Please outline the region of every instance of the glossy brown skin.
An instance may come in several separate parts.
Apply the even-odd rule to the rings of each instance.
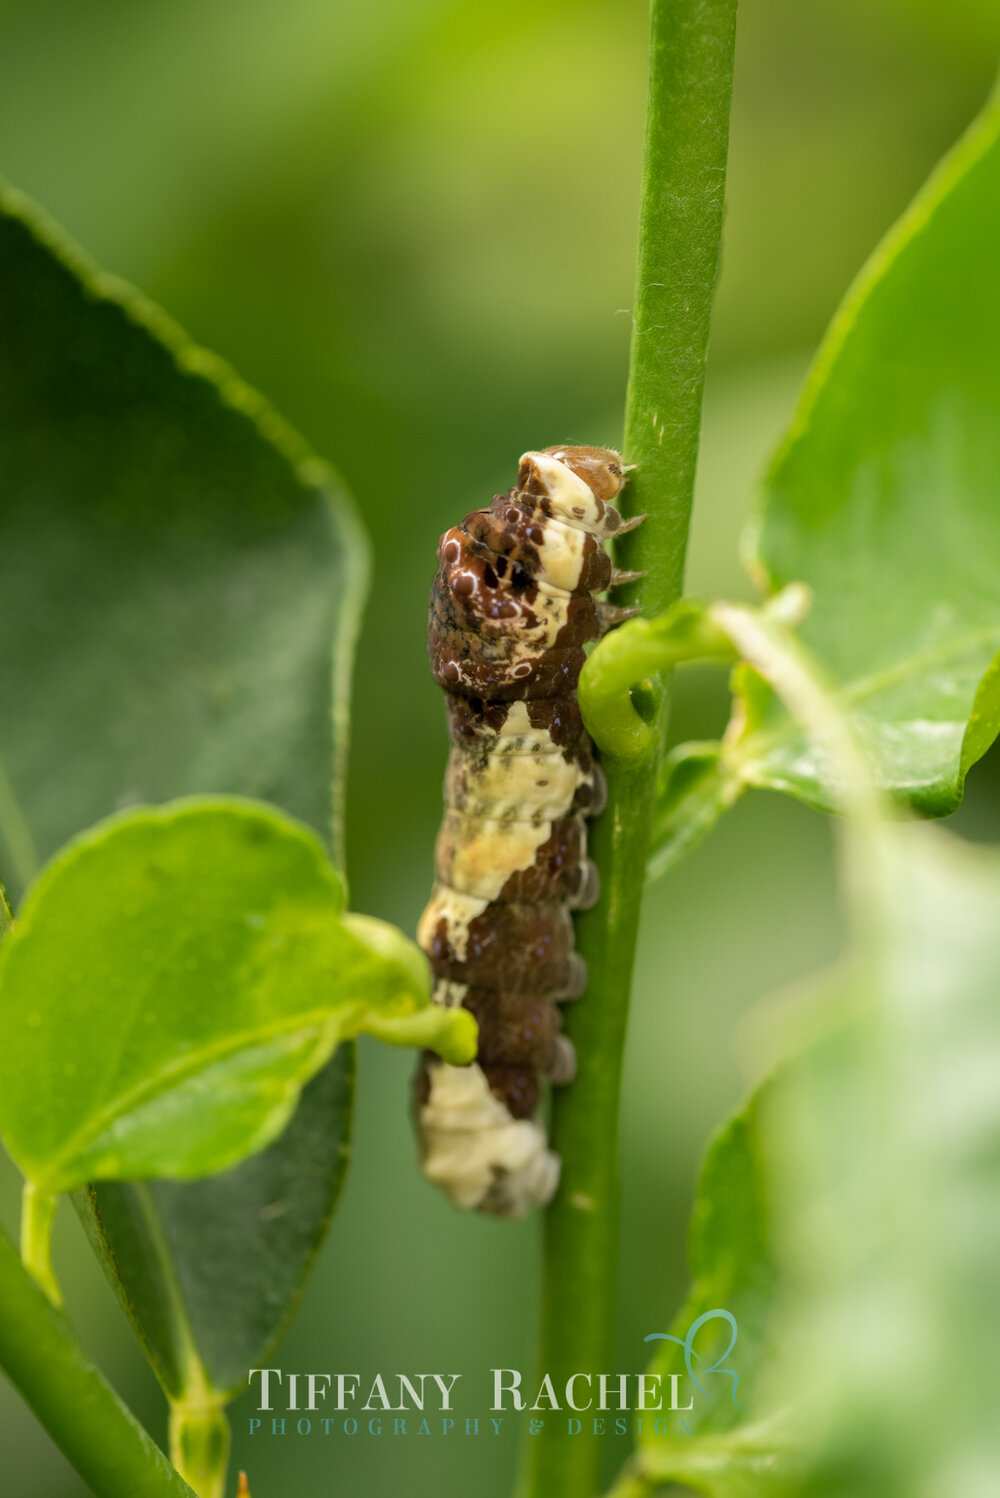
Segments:
[[[432,673],[446,693],[453,752],[446,780],[446,813],[436,849],[436,874],[441,886],[452,886],[454,869],[473,834],[463,805],[503,754],[513,704],[524,704],[527,726],[573,769],[575,789],[564,814],[552,818],[531,862],[511,869],[496,897],[449,938],[448,922],[442,918],[423,929],[421,939],[436,978],[468,986],[462,1002],[479,1021],[479,1063],[493,1093],[516,1119],[533,1117],[538,1104],[540,1079],[554,1069],[561,1018],[557,1002],[581,995],[587,979],[583,962],[573,949],[571,910],[593,905],[598,893],[596,870],[586,857],[586,822],[604,806],[604,782],[579,713],[575,694],[586,643],[598,639],[604,627],[594,594],[608,588],[612,566],[603,544],[622,524],[609,504],[625,481],[618,455],[606,449],[553,447],[544,451],[586,482],[594,501],[568,513],[560,491],[554,496],[531,454],[522,460],[517,486],[445,533],[438,548],[439,567],[431,592],[428,642]],[[554,557],[562,570],[577,573],[574,588],[556,588],[547,569]],[[429,1094],[428,1057],[418,1080],[418,1105]],[[494,834],[502,860],[503,826],[498,823]],[[482,812],[473,829],[482,836]]]

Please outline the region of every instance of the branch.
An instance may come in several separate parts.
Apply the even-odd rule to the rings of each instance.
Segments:
[[[616,560],[648,575],[623,593],[653,618],[670,607],[681,591],[697,454],[710,315],[720,251],[737,0],[654,0],[651,21],[651,62],[633,334],[625,423],[624,456],[637,466],[628,494],[631,512],[648,514],[647,522],[625,538]],[[609,807],[595,825],[591,851],[601,875],[601,899],[578,923],[578,944],[590,972],[587,996],[568,1015],[567,1030],[578,1052],[578,1075],[573,1085],[555,1093],[552,1140],[563,1161],[562,1185],[546,1216],[542,1298],[541,1367],[558,1385],[572,1373],[610,1369],[615,1304],[619,1205],[617,1154],[620,1077],[632,969],[658,769],[665,738],[668,695],[656,686],[644,695],[649,731],[625,758],[606,757]],[[595,1436],[564,1437],[551,1418],[530,1444],[524,1498],[585,1498],[599,1488],[601,1444]]]
[[[86,1355],[61,1312],[52,1303],[21,1263],[7,1236],[0,1231],[0,1365],[61,1450],[98,1498],[195,1498],[189,1488]]]

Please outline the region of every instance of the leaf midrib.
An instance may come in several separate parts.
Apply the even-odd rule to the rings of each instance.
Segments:
[[[851,683],[835,688],[831,694],[834,704],[852,706],[869,699],[888,687],[903,682],[932,665],[943,664],[979,644],[995,640],[1000,650],[1000,619],[996,626],[985,626],[953,639],[948,643],[924,651]],[[801,729],[787,716],[780,724],[766,730],[758,730],[729,747],[723,745],[721,761],[727,772],[723,778],[737,780],[742,779],[741,769],[801,735]]]
[[[154,1081],[144,1081],[127,1090],[94,1114],[89,1122],[79,1128],[50,1160],[48,1172],[31,1177],[40,1185],[55,1190],[74,1189],[58,1184],[60,1169],[88,1149],[114,1121],[231,1055],[263,1045],[279,1036],[329,1025],[342,1037],[348,1023],[366,1008],[362,1000],[355,1000],[334,1014],[328,1007],[309,1010],[293,1016],[286,1016],[267,1025],[226,1037],[168,1065],[159,1071]]]
[[[147,1184],[140,1181],[130,1183],[149,1236],[154,1255],[160,1267],[167,1305],[177,1332],[182,1400],[177,1400],[168,1392],[171,1403],[190,1402],[222,1404],[221,1395],[213,1400],[213,1386],[198,1352],[192,1326],[160,1219]]]

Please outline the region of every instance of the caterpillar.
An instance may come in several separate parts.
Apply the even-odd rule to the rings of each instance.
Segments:
[[[458,1206],[513,1218],[552,1198],[561,1169],[538,1115],[541,1080],[567,1084],[575,1075],[575,1053],[561,1030],[560,1003],[581,996],[587,980],[584,962],[575,951],[571,911],[591,907],[598,895],[598,873],[586,855],[586,819],[601,812],[606,788],[576,702],[585,644],[636,612],[596,600],[595,594],[642,575],[614,570],[604,544],[642,521],[624,519],[611,504],[627,479],[619,454],[607,448],[558,446],[522,455],[515,487],[441,536],[429,615],[428,646],[433,676],[445,692],[451,748],[444,784],[444,817],[435,847],[435,885],[418,927],[418,941],[431,963],[434,1002],[467,1008],[479,1022],[478,1054],[472,1064],[456,1068],[425,1052],[417,1075],[415,1106],[422,1169]]]

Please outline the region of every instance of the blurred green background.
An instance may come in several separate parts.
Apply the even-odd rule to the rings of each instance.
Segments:
[[[0,0],[0,170],[37,199],[107,268],[136,283],[265,393],[347,477],[374,542],[376,570],[358,668],[348,830],[353,904],[412,929],[426,896],[446,745],[441,702],[425,668],[425,605],[439,531],[510,483],[520,450],[557,441],[617,442],[626,366],[645,75],[645,4],[376,0],[364,7],[310,0]],[[740,25],[727,222],[689,577],[691,591],[749,595],[737,561],[737,538],[763,458],[788,419],[807,360],[850,277],[987,93],[1000,49],[1000,15],[993,0],[744,0]],[[696,1163],[707,1134],[753,1072],[752,1009],[761,996],[828,961],[839,942],[829,830],[819,817],[773,796],[744,803],[680,871],[651,889],[639,961],[624,1124],[625,1231],[617,1369],[641,1366],[643,1334],[664,1327],[684,1288],[684,1230]],[[370,1045],[362,1055],[355,1159],[342,1207],[301,1315],[276,1361],[299,1370],[463,1371],[467,1388],[491,1365],[530,1366],[537,1223],[501,1224],[458,1216],[416,1174],[407,1113],[410,1057]],[[255,1495],[507,1494],[515,1461],[512,1438],[319,1437],[248,1441],[246,1399],[235,1411],[237,1461],[251,1470]],[[68,1209],[61,1213],[56,1262],[82,1335],[142,1417],[163,1434],[160,1395]],[[6,1385],[0,1388],[0,1493],[15,1498],[79,1498],[84,1489]],[[681,682],[673,728],[678,739],[718,733],[725,717],[725,680],[697,673]],[[973,835],[998,835],[998,764],[987,761],[974,777],[958,823]],[[15,1172],[4,1163],[0,1215],[11,1230],[17,1219]]]

